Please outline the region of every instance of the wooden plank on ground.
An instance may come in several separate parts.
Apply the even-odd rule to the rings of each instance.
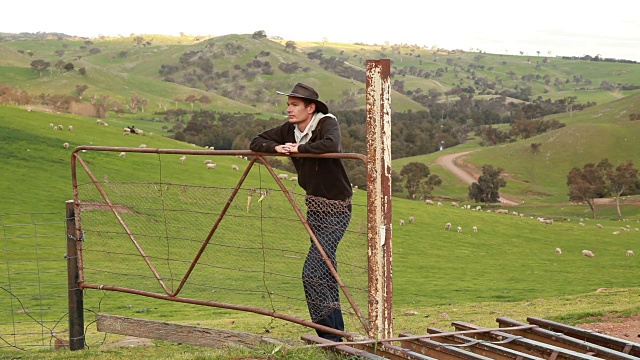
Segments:
[[[149,339],[154,339],[186,344],[200,346],[219,348],[232,346],[253,348],[260,344],[269,343],[281,343],[273,339],[250,333],[231,331],[230,330],[206,328],[188,325],[182,325],[150,320],[131,318],[107,314],[97,314],[97,331],[132,336]]]

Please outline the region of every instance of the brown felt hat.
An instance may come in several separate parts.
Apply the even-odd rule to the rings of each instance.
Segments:
[[[302,98],[312,100],[316,105],[316,110],[325,114],[329,113],[328,107],[326,104],[319,100],[319,95],[317,91],[311,87],[302,83],[298,82],[292,89],[289,93],[279,92],[281,91],[276,91],[278,94],[283,95],[294,97]]]

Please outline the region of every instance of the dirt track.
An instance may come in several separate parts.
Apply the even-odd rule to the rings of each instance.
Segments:
[[[456,160],[461,157],[477,150],[468,151],[440,156],[436,161],[436,163],[451,172],[458,179],[466,184],[470,184],[477,181],[479,174],[473,174],[462,168],[457,166]],[[499,201],[506,205],[517,205],[518,203],[509,199],[505,198],[501,193],[500,195]]]

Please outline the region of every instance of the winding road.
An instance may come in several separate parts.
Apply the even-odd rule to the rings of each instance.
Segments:
[[[479,174],[472,174],[468,172],[464,169],[456,165],[456,160],[461,157],[478,150],[469,151],[445,155],[437,158],[436,163],[452,173],[458,179],[466,184],[470,184],[477,181]],[[501,194],[499,194],[499,201],[506,205],[516,205],[519,203],[506,198]]]

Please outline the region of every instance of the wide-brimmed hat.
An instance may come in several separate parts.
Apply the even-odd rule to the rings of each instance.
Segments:
[[[305,84],[298,82],[292,89],[289,93],[279,92],[281,91],[276,91],[278,94],[283,95],[295,97],[308,99],[312,101],[316,104],[316,110],[325,114],[329,113],[328,107],[326,104],[319,100],[319,95],[317,91],[311,87]]]

